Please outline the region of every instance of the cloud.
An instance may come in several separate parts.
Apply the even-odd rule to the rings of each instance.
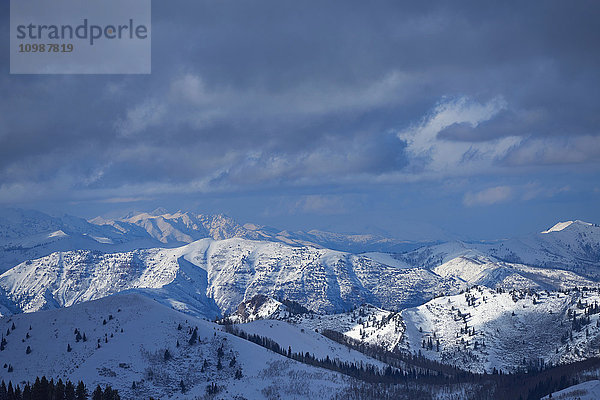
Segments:
[[[17,76],[8,74],[8,50],[1,53],[0,90],[7,95],[0,98],[0,203],[19,205],[30,201],[66,203],[73,200],[98,204],[103,199],[167,198],[174,203],[186,196],[202,199],[227,193],[232,208],[247,209],[242,197],[260,193],[267,200],[293,196],[299,192],[325,196],[331,192],[364,194],[388,206],[386,211],[370,204],[357,206],[356,219],[378,214],[380,221],[399,217],[401,203],[412,210],[420,206],[424,194],[435,194],[423,216],[433,215],[450,196],[454,208],[464,199],[464,186],[447,195],[447,188],[460,179],[476,193],[492,186],[505,185],[513,189],[509,200],[522,203],[540,201],[548,195],[541,188],[572,186],[572,194],[596,179],[600,169],[599,120],[600,54],[591,45],[600,41],[600,29],[595,18],[600,4],[548,2],[543,9],[525,2],[485,4],[474,2],[379,2],[374,6],[363,1],[299,2],[260,1],[252,4],[177,0],[153,3],[153,61],[151,76]],[[539,188],[525,189],[530,182],[539,182]]]
[[[502,158],[502,163],[511,166],[548,165],[558,165],[592,163],[598,163],[600,160],[600,135],[594,135],[554,137],[545,139],[533,138],[529,138],[515,146]]]
[[[507,152],[521,141],[520,137],[515,136],[486,140],[466,140],[458,141],[446,139],[441,133],[450,128],[463,130],[473,128],[491,119],[507,107],[506,101],[501,97],[496,97],[485,103],[480,103],[465,97],[460,97],[455,99],[448,99],[442,102],[426,117],[419,123],[399,132],[398,137],[407,143],[406,149],[412,163],[419,166],[417,170],[445,175],[459,173],[483,172],[490,169],[495,161],[505,156]]]
[[[537,182],[529,182],[529,183],[513,185],[502,185],[484,189],[479,191],[470,191],[466,193],[463,198],[463,205],[470,207],[473,206],[484,206],[508,202],[509,201],[516,201],[527,202],[546,198],[552,198],[571,191],[572,189],[570,185],[559,185]]]
[[[348,212],[346,208],[345,200],[341,196],[327,195],[309,195],[304,196],[291,206],[289,211],[293,214],[314,214],[327,215],[344,214]]]
[[[513,192],[512,188],[508,186],[498,186],[490,188],[475,193],[471,192],[466,193],[463,199],[463,204],[470,207],[473,206],[484,206],[491,205],[508,201],[512,198]]]
[[[124,119],[118,119],[115,123],[115,127],[120,136],[127,137],[137,134],[144,131],[150,127],[156,126],[162,123],[167,115],[167,110],[165,106],[159,102],[155,101],[146,101],[128,110]]]

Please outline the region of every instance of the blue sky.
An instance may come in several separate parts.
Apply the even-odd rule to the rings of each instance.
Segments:
[[[595,2],[505,2],[501,4],[379,1],[285,2],[186,1],[152,2],[152,74],[148,76],[86,76],[8,75],[8,2],[2,2],[0,97],[0,204],[89,217],[97,215],[117,216],[133,210],[150,210],[157,207],[226,213],[238,219],[285,228],[384,233],[405,239],[462,238],[496,238],[543,230],[558,220],[579,219],[600,223],[600,100],[599,4]]]

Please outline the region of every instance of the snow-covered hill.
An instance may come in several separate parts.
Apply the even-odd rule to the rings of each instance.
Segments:
[[[538,267],[569,270],[596,280],[600,279],[600,226],[580,221],[559,222],[554,226],[542,232],[524,237],[499,241],[491,243],[483,243],[449,242],[432,246],[426,246],[408,253],[396,255],[398,259],[412,266],[419,266],[432,269],[458,257],[475,258],[487,257],[491,261],[501,261]]]
[[[489,255],[505,260],[535,266],[566,269],[598,279],[600,275],[600,226],[576,220],[559,223],[547,230],[537,234],[521,238],[508,240],[490,247],[488,251]]]
[[[264,295],[260,294],[241,302],[234,313],[226,317],[226,322],[239,324],[259,320],[270,319],[275,320],[286,319],[297,314],[305,314],[310,313],[308,309],[296,302],[290,300],[284,299],[280,301]]]
[[[120,251],[128,251],[140,248],[158,247],[160,243],[152,238],[141,228],[133,224],[124,224],[120,226],[100,225],[93,224],[83,219],[66,215],[61,217],[53,217],[38,211],[0,208],[0,272],[4,272],[21,262],[45,256],[54,252],[82,249],[111,252]]]
[[[442,278],[424,269],[403,269],[378,263],[367,257],[311,247],[293,247],[278,243],[236,239],[220,240],[204,239],[179,248],[138,250],[132,252],[107,254],[87,251],[59,252],[43,258],[22,263],[0,276],[0,288],[8,300],[3,302],[6,307],[26,311],[66,306],[130,289],[153,289],[152,295],[181,310],[212,317],[219,311],[232,314],[240,303],[259,294],[292,300],[316,312],[339,312],[363,303],[370,303],[393,309],[420,304],[439,293],[459,290],[455,280]]]
[[[438,297],[418,307],[406,309],[398,313],[366,305],[345,313],[330,315],[306,315],[293,316],[284,320],[308,331],[334,330],[356,340],[373,345],[381,346],[391,351],[407,351],[413,354],[421,354],[427,358],[477,372],[500,370],[514,372],[535,366],[566,363],[600,355],[600,295],[597,290],[558,292],[496,291],[481,286],[458,295]]]
[[[517,289],[538,289],[554,290],[585,286],[592,287],[597,286],[596,282],[582,277],[570,271],[532,267],[520,264],[496,261],[489,257],[475,256],[470,257],[460,256],[434,268],[433,272],[445,278],[455,278],[465,283],[467,287],[477,285],[482,285],[490,288]]]
[[[390,350],[401,350],[423,355],[428,358],[479,372],[490,372],[494,369],[512,372],[533,366],[564,363],[599,355],[600,331],[599,309],[600,297],[597,291],[546,292],[496,291],[483,287],[477,287],[462,294],[436,298],[419,307],[406,309],[397,314],[369,307],[342,314],[323,317],[318,319],[309,316],[294,319],[301,326],[312,329],[332,329],[358,340],[373,344],[378,344]]]
[[[287,323],[287,322],[275,320],[259,320],[239,325],[237,327],[248,334],[254,334],[269,338],[275,341],[284,349],[289,349],[293,352],[305,354],[307,352],[322,360],[328,357],[333,360],[337,359],[346,362],[361,364],[370,364],[382,370],[386,368],[388,364],[372,359],[357,351],[352,350],[345,346],[332,341],[317,332]]]
[[[405,326],[400,313],[388,311],[371,305],[365,304],[351,311],[343,313],[326,315],[324,316],[308,314],[293,316],[285,320],[288,322],[306,330],[315,331],[331,330],[342,333],[350,338],[372,345],[380,346],[389,350],[393,350],[398,347],[403,337]]]
[[[542,400],[596,400],[600,398],[600,380],[595,379],[571,386],[565,389],[555,392],[550,395],[543,397]]]
[[[4,368],[0,369],[0,380],[20,383],[42,375],[56,379],[84,380],[92,389],[96,384],[109,385],[118,389],[122,399],[161,398],[193,399],[205,397],[207,385],[214,383],[221,389],[216,399],[262,399],[275,396],[286,398],[331,398],[347,387],[350,379],[341,375],[294,361],[222,331],[222,327],[178,312],[137,294],[112,296],[62,309],[17,315],[0,319],[0,327],[6,342],[0,354]],[[197,341],[193,344],[188,343],[197,327]],[[340,351],[339,357],[353,357],[344,352]],[[367,357],[356,354],[364,362],[370,362]],[[261,329],[256,327],[255,331],[261,334]],[[322,337],[323,346],[328,346]],[[331,342],[331,347],[340,346]]]
[[[253,241],[234,238],[225,240],[203,239],[178,248],[137,250],[123,253],[103,253],[84,250],[54,253],[42,258],[25,262],[0,275],[0,303],[11,312],[30,311],[67,306],[127,290],[142,290],[162,302],[182,311],[211,318],[235,312],[240,304],[260,294],[273,298],[295,301],[310,310],[321,313],[341,312],[362,304],[367,303],[390,310],[396,310],[421,304],[440,294],[452,294],[475,284],[484,284],[490,287],[550,289],[578,286],[593,286],[594,282],[565,271],[542,269],[464,257],[452,260],[432,271],[421,268],[406,268],[402,265],[387,265],[373,260],[387,261],[380,255],[358,255],[311,247],[297,247],[266,241]]]
[[[354,253],[369,251],[402,252],[422,246],[423,242],[400,240],[379,235],[365,234],[344,234],[317,230],[301,231],[295,231],[283,230],[271,227],[248,223],[242,225],[226,215],[220,214],[211,215],[180,211],[171,214],[165,210],[159,209],[153,212],[130,215],[123,219],[109,220],[97,218],[90,221],[100,225],[110,225],[118,228],[125,224],[133,224],[142,228],[153,238],[165,244],[172,245],[180,245],[204,238],[211,238],[219,240],[237,237],[252,240],[264,240],[283,243],[294,246],[310,246]]]

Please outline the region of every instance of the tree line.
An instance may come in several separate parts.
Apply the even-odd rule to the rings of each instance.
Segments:
[[[91,398],[87,388],[83,381],[79,381],[76,385],[68,379],[65,383],[60,378],[56,382],[52,379],[48,380],[44,375],[42,378],[37,377],[33,384],[27,383],[22,387],[19,385],[13,385],[11,380],[7,385],[5,381],[0,382],[0,400],[104,400],[121,400],[117,390],[107,385],[104,390],[98,385],[92,393]]]

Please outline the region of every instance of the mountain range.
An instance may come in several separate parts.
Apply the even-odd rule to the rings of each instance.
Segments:
[[[195,398],[205,393],[204,383],[219,379],[220,369],[215,370],[214,348],[225,345],[243,370],[262,371],[241,380],[233,366],[223,377],[228,392],[221,392],[221,398],[244,397],[241,385],[258,379],[250,398],[268,398],[269,387],[290,397],[314,396],[331,390],[339,395],[356,383],[338,369],[322,372],[329,359],[372,366],[380,371],[401,365],[411,368],[428,360],[427,369],[445,365],[476,373],[503,371],[512,374],[591,359],[599,354],[600,226],[582,221],[566,221],[524,237],[487,242],[456,241],[422,244],[370,236],[337,234],[314,231],[292,233],[253,224],[239,224],[227,216],[161,211],[124,216],[120,219],[54,217],[34,211],[7,209],[0,211],[0,257],[4,271],[0,276],[0,324],[7,330],[1,355],[15,371],[0,370],[0,378],[25,380],[34,375],[78,378],[118,387],[126,397],[147,396]],[[298,385],[269,370],[274,365],[284,365],[297,376],[314,376],[314,391],[302,392]],[[345,346],[376,348],[402,358],[401,364],[388,364],[372,354],[356,353]],[[183,345],[196,325],[202,333],[201,345],[191,352],[172,343]],[[186,360],[206,360],[210,366],[189,374],[178,365]],[[282,350],[283,358],[268,355],[262,347],[273,348],[293,349],[303,354],[291,364],[290,353]],[[85,331],[92,343],[72,343],[73,330]],[[178,363],[163,358],[162,372],[152,368],[166,349]],[[263,346],[252,347],[253,356],[247,358],[246,341],[251,336]],[[304,353],[324,359],[320,369],[307,362]],[[65,359],[63,351],[49,350],[54,340],[59,348],[71,348]],[[29,362],[26,356],[38,353],[43,361]],[[326,247],[331,242],[352,251]],[[417,385],[418,389],[430,394],[436,390]],[[177,389],[178,376],[188,390]],[[404,251],[383,251],[407,245]],[[332,342],[332,332],[342,335]],[[34,350],[25,354],[23,346]],[[149,335],[157,340],[140,339]]]

